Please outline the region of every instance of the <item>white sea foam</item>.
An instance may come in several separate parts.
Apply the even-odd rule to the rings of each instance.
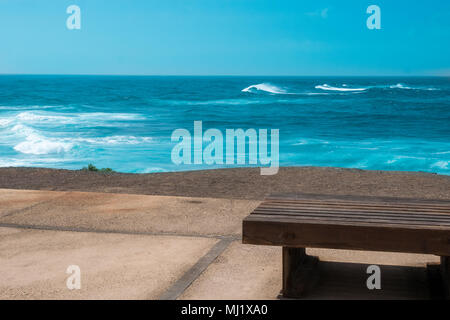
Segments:
[[[423,90],[432,91],[439,90],[439,89],[431,87],[412,87],[405,85],[401,83],[397,83],[399,84],[389,86],[389,88],[394,89],[414,90]]]
[[[148,137],[122,136],[114,136],[98,138],[46,138],[34,133],[32,133],[25,138],[25,140],[17,144],[14,148],[17,151],[26,154],[42,155],[47,154],[61,153],[68,152],[76,145],[90,144],[99,145],[134,145],[152,142],[152,138]]]
[[[313,145],[311,144],[320,145],[326,145],[330,143],[329,141],[318,139],[302,139],[297,142],[293,143],[292,145],[296,146],[305,145]]]
[[[350,88],[346,86],[341,88],[337,87],[329,86],[328,84],[324,84],[322,85],[318,85],[314,87],[317,89],[329,91],[349,92],[361,92],[366,90],[369,88]]]
[[[14,146],[14,150],[26,154],[40,155],[58,153],[68,152],[73,146],[73,144],[65,142],[55,139],[47,138],[41,135],[35,130],[22,124],[17,124],[10,130],[18,136],[26,139]]]
[[[163,168],[157,167],[149,167],[151,168],[146,168],[146,169],[141,172],[143,173],[153,173],[168,172],[168,170]]]
[[[2,105],[1,107],[0,105],[0,110],[12,110],[16,111],[25,110],[35,110],[48,109],[57,108],[61,109],[62,108],[66,108],[63,106],[57,106],[37,105],[24,105],[12,106],[8,106]]]
[[[266,83],[262,83],[260,84],[252,85],[242,90],[242,92],[254,93],[260,91],[269,93],[274,94],[287,94],[289,93],[285,90],[274,85]]]
[[[61,122],[65,123],[70,122],[71,118],[72,117],[58,115],[48,114],[41,114],[33,112],[25,111],[27,112],[21,112],[14,117],[18,120],[26,122]]]
[[[395,85],[391,85],[390,88],[393,89],[405,89],[409,90],[413,88],[404,85],[400,83],[399,83]]]
[[[110,136],[108,137],[85,138],[68,138],[62,139],[65,141],[78,143],[82,143],[99,144],[103,145],[107,144],[112,145],[119,145],[121,144],[134,145],[152,142],[154,140],[150,137],[146,137],[124,136]]]
[[[124,121],[128,121],[143,120],[147,118],[142,115],[130,113],[103,113],[99,112],[93,113],[61,113],[49,112],[29,111],[25,111],[7,118],[2,118],[0,121],[6,121],[6,120],[23,122],[26,123],[49,123],[74,124],[88,122]]]
[[[145,120],[147,117],[141,114],[127,113],[108,113],[97,112],[93,113],[87,113],[75,114],[75,116],[83,120],[99,119],[100,120],[111,120],[116,121],[114,120],[126,121]]]
[[[56,153],[68,152],[73,146],[72,144],[61,142],[48,140],[41,138],[31,138],[27,140],[16,145],[14,148],[17,151],[26,154],[40,155]]]
[[[317,92],[307,92],[303,94],[311,96],[320,95],[328,95],[331,93]]]
[[[196,106],[208,106],[212,105],[216,106],[231,106],[254,105],[281,104],[300,104],[308,101],[304,99],[250,99],[234,99],[212,100],[197,101],[181,100],[162,100],[160,103],[163,105],[172,105],[179,106],[177,105]],[[302,93],[294,93],[298,96],[304,95],[309,96],[324,95],[328,95],[331,93],[321,92],[306,92]],[[295,95],[293,93],[285,93],[290,94]]]
[[[12,123],[13,121],[12,119],[6,118],[0,118],[0,127],[6,127]]]
[[[274,102],[267,100],[242,99],[223,99],[221,100],[205,100],[201,101],[189,100],[162,100],[161,103],[163,105],[176,105],[174,106],[183,105],[195,106],[222,105],[230,105],[232,106],[237,105],[241,105],[264,104],[269,104]]]
[[[92,137],[48,137],[42,132],[31,127],[21,124],[17,124],[8,130],[9,134],[13,134],[12,141],[15,145],[13,150],[26,154],[40,155],[49,154],[55,154],[69,152],[75,145],[82,146],[85,144],[100,145],[135,145],[149,143],[154,140],[150,137],[122,136]]]
[[[442,169],[449,169],[450,161],[437,161],[437,162],[432,164],[431,167],[434,168],[436,167]]]
[[[33,136],[37,135],[36,131],[33,129],[29,127],[22,124],[18,124],[11,128],[11,132],[12,132],[19,135],[26,136]]]
[[[24,139],[26,140],[17,144],[14,148],[17,151],[26,154],[42,155],[47,154],[61,153],[68,152],[76,145],[90,144],[105,145],[134,145],[152,142],[152,138],[148,137],[122,136],[115,136],[96,138],[46,138],[35,133],[31,133]]]

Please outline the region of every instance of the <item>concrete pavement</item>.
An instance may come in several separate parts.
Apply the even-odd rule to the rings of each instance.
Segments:
[[[0,299],[156,299],[161,298],[200,299],[276,299],[281,288],[281,249],[276,247],[252,246],[240,244],[241,220],[258,205],[260,201],[244,200],[71,192],[33,191],[0,189]],[[338,250],[310,249],[308,253],[320,256],[322,262],[323,281],[309,298],[427,298],[429,290],[424,266],[430,262],[438,262],[438,257],[426,255],[395,254]],[[384,286],[380,292],[370,292],[365,286],[365,264],[390,265],[382,268]],[[69,290],[66,286],[66,270],[69,265],[78,265],[81,270],[81,290]]]

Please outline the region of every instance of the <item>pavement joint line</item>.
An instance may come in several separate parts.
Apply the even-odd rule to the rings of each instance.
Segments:
[[[191,285],[195,280],[199,278],[202,273],[227,249],[232,242],[236,240],[231,238],[225,238],[220,240],[184,274],[157,299],[160,300],[175,300],[179,298]]]
[[[171,198],[173,197],[178,198],[187,198],[185,199],[196,198],[213,199],[220,200],[243,201],[258,201],[262,202],[269,194],[263,196],[245,197],[234,196],[232,197],[225,195],[219,196],[221,195],[186,195],[186,193],[171,193],[163,192],[159,193],[155,191],[155,192],[146,193],[141,191],[133,192],[127,188],[128,189],[122,192],[115,190],[110,191],[106,190],[99,191],[94,189],[79,189],[75,188],[65,187],[50,189],[46,189],[50,186],[42,186],[42,188],[37,187],[31,188],[17,188],[9,186],[4,186],[0,185],[0,191],[4,190],[23,191],[36,191],[40,192],[61,193],[61,192],[68,193],[95,193],[109,195],[121,195],[144,196],[166,197]]]
[[[56,231],[75,232],[95,233],[104,234],[113,234],[136,235],[161,236],[183,237],[198,238],[205,238],[223,240],[229,240],[231,241],[240,240],[242,236],[236,235],[214,235],[196,234],[192,234],[169,232],[155,232],[137,231],[117,230],[97,229],[78,227],[62,227],[43,225],[31,225],[8,223],[0,223],[0,227],[7,228],[27,229],[34,230]]]

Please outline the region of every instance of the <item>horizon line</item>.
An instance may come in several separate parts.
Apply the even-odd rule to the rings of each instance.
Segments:
[[[101,74],[79,73],[81,74],[73,73],[5,73],[0,73],[0,76],[107,76],[140,77],[442,77],[440,78],[450,77],[450,75],[425,75],[413,74],[407,75],[403,74],[379,75],[310,75],[294,75],[272,74],[260,74],[262,75],[254,74]]]

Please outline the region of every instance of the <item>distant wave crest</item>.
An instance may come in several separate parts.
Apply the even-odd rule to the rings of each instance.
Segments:
[[[314,87],[317,89],[329,91],[349,92],[361,92],[366,90],[369,88],[350,88],[345,85],[342,87],[334,87],[327,84],[322,84],[324,85],[318,85]]]
[[[399,83],[395,85],[392,85],[388,88],[392,89],[396,89],[413,90],[423,90],[432,91],[439,90],[439,89],[431,87],[412,87],[405,85],[401,83]]]
[[[413,88],[404,85],[400,83],[399,83],[395,85],[391,85],[390,88],[393,89],[405,89],[409,90]]]
[[[440,89],[429,87],[414,87],[410,86],[400,83],[393,85],[385,85],[357,87],[351,87],[346,84],[339,86],[334,86],[327,84],[316,85],[315,89],[323,91],[322,93],[318,92],[307,92],[295,93],[289,92],[285,89],[275,85],[267,83],[259,83],[261,84],[252,85],[242,90],[242,92],[251,93],[257,93],[280,94],[306,95],[329,94],[352,93],[361,93],[371,89],[391,89],[398,90],[396,89],[411,90],[427,90],[429,91],[438,90]]]
[[[252,85],[242,90],[242,92],[254,93],[263,92],[269,93],[272,94],[287,94],[289,93],[285,90],[281,88],[271,84],[266,83],[262,83],[260,84]]]

